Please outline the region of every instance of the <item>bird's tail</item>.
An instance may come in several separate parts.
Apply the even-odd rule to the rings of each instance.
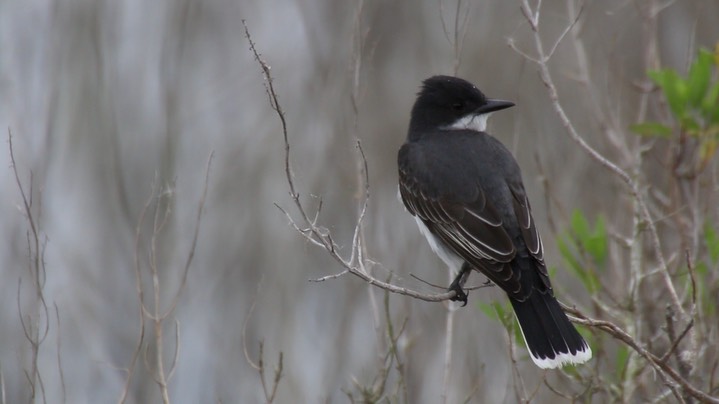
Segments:
[[[531,295],[524,301],[520,301],[510,298],[530,355],[535,364],[541,368],[556,368],[568,364],[577,364],[587,362],[592,356],[590,347],[570,322],[557,301],[549,291],[542,293],[535,289]]]

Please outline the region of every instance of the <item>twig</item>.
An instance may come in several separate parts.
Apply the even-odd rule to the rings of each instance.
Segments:
[[[275,372],[273,382],[273,386],[269,387],[265,377],[264,360],[264,341],[259,341],[259,352],[258,361],[256,362],[252,360],[247,350],[246,337],[247,326],[254,310],[256,303],[257,292],[249,308],[242,325],[241,337],[243,352],[246,362],[254,369],[258,372],[267,404],[273,402],[282,376],[283,366],[283,353],[281,350],[279,354],[278,364],[275,368]],[[258,292],[262,281],[260,280],[257,288]]]
[[[513,384],[516,401],[522,403],[527,403],[526,397],[527,397],[525,382],[519,370],[516,352],[516,347],[514,343],[514,339],[512,325],[505,327],[508,342],[507,346],[508,354],[510,359]],[[495,306],[495,314],[504,325],[504,320],[501,319],[499,311],[498,312]]]
[[[448,402],[450,375],[452,361],[454,320],[456,311],[456,308],[452,307],[453,303],[448,301],[447,314],[445,320],[445,336],[443,370],[443,376],[441,402],[445,404]],[[451,277],[451,270],[450,272],[450,279]]]
[[[23,319],[23,313],[20,299],[21,287],[21,278],[18,283],[17,302],[19,316],[24,335],[31,347],[31,370],[29,375],[25,372],[31,388],[31,394],[30,401],[35,401],[37,393],[41,394],[44,403],[47,399],[39,366],[40,347],[49,333],[50,323],[48,306],[44,294],[44,287],[46,274],[44,257],[45,243],[41,245],[40,241],[41,237],[38,220],[33,213],[33,175],[30,171],[30,177],[29,192],[25,190],[20,179],[14,153],[12,131],[8,127],[8,142],[11,167],[17,187],[21,197],[23,212],[30,229],[26,234],[28,253],[28,267],[33,283],[35,295],[35,308],[34,319],[29,315],[27,324]],[[44,324],[40,324],[44,317]]]
[[[250,363],[258,372],[260,376],[261,382],[267,403],[273,403],[282,375],[283,367],[283,353],[281,350],[279,354],[278,364],[274,370],[274,375],[272,387],[269,387],[265,377],[264,360],[264,342],[260,340],[259,345],[258,363],[255,365],[251,360]]]
[[[313,279],[309,279],[310,282],[323,282],[329,280],[338,278],[344,275],[350,271],[346,269],[336,274],[335,274],[323,276],[323,277]]]
[[[667,322],[668,332],[670,339],[673,343],[664,355],[659,359],[663,362],[666,362],[671,354],[675,352],[676,349],[681,341],[686,335],[694,325],[694,320],[692,319],[683,330],[677,338],[675,335],[672,316],[672,314],[668,307],[667,314]],[[677,358],[681,366],[683,361],[681,358]]]
[[[435,284],[425,280],[411,273],[409,275],[416,280],[434,288],[445,290],[448,287]],[[469,291],[481,289],[495,286],[495,283],[488,282],[483,284],[475,286],[464,286],[463,289],[465,291]]]
[[[409,318],[405,317],[397,333],[394,330],[394,325],[391,318],[389,300],[389,293],[385,290],[384,309],[387,328],[387,338],[389,341],[389,351],[391,355],[390,359],[393,357],[396,364],[395,367],[399,376],[398,385],[398,389],[402,389],[403,396],[406,402],[408,395],[404,363],[401,358],[398,346],[398,341],[404,332],[408,323]]]
[[[568,394],[562,392],[557,389],[557,388],[553,387],[545,377],[543,381],[545,386],[551,391],[558,396],[562,398],[563,398],[569,402],[573,402],[577,399],[576,398]]]
[[[136,285],[136,293],[138,294],[139,306],[140,333],[128,368],[124,387],[121,395],[118,401],[119,404],[124,404],[128,396],[136,363],[140,355],[144,341],[145,331],[145,311],[144,288],[142,281],[142,277],[140,259],[142,226],[145,221],[145,216],[154,198],[155,192],[155,185],[153,184],[152,190],[141,211],[135,233],[135,248],[134,265]]]
[[[177,290],[169,308],[165,312],[163,315],[165,317],[170,316],[174,311],[179,301],[179,297],[186,287],[188,274],[195,255],[204,208],[205,203],[208,191],[210,170],[214,155],[214,151],[211,151],[207,161],[206,166],[203,189],[201,197],[199,202],[195,219],[195,225],[193,233],[193,238],[188,253],[183,270],[180,285]]]
[[[682,389],[701,402],[719,404],[719,399],[712,396],[696,388],[683,378],[679,373],[660,358],[645,349],[634,338],[619,327],[610,321],[593,319],[587,316],[577,309],[560,303],[564,311],[572,315],[570,318],[573,322],[598,329],[621,341],[640,355],[662,376],[666,375],[679,385]],[[669,383],[669,387],[674,387]]]
[[[654,253],[660,265],[662,278],[676,310],[684,316],[686,315],[670,277],[668,266],[661,250],[661,246],[656,227],[643,197],[639,186],[629,174],[589,145],[579,134],[560,103],[558,93],[548,66],[548,58],[545,52],[539,32],[539,13],[541,6],[541,1],[533,12],[527,0],[521,0],[521,9],[527,20],[533,33],[537,57],[533,60],[539,68],[541,78],[548,91],[551,103],[562,124],[567,131],[571,139],[586,153],[595,161],[621,179],[627,186],[638,204],[640,211],[651,237]]]
[[[62,349],[61,338],[61,332],[59,310],[56,302],[54,305],[56,317],[57,327],[57,335],[56,339],[57,353],[57,359],[60,381],[62,392],[62,403],[66,403],[66,386],[62,364],[62,358],[61,353]]]
[[[443,0],[439,0],[439,8],[440,20],[445,37],[453,49],[453,74],[457,75],[461,62],[465,39],[467,34],[470,15],[469,8],[463,15],[460,22],[460,13],[462,9],[462,0],[457,0],[454,17],[454,23],[452,35],[450,36],[445,20],[444,9],[444,4]]]
[[[250,45],[250,49],[255,59],[260,66],[265,82],[265,87],[269,102],[281,123],[285,155],[284,162],[286,178],[290,197],[299,215],[297,220],[285,209],[275,204],[288,220],[291,227],[309,242],[323,249],[345,269],[341,272],[324,278],[325,280],[334,279],[348,273],[358,277],[371,285],[375,286],[393,293],[400,294],[426,301],[435,302],[448,300],[456,296],[455,291],[437,294],[427,294],[379,280],[365,271],[363,260],[357,258],[362,246],[361,242],[353,242],[352,251],[347,259],[339,253],[340,248],[334,240],[330,231],[311,218],[300,199],[300,195],[296,188],[290,157],[291,149],[286,118],[275,89],[270,67],[262,58],[257,49],[244,19],[245,35]],[[358,217],[357,224],[360,224],[366,212],[366,199],[362,203],[363,207]],[[358,231],[356,225],[353,241],[360,240],[356,235]],[[363,150],[358,146],[358,152],[363,156]],[[366,159],[362,159],[366,165]]]
[[[211,152],[207,161],[202,194],[199,200],[193,235],[187,258],[183,267],[179,285],[173,296],[167,309],[163,310],[161,303],[161,290],[157,252],[158,239],[170,217],[170,209],[167,205],[161,210],[164,203],[170,203],[162,198],[169,198],[172,192],[159,190],[153,184],[150,196],[141,210],[135,234],[135,255],[134,262],[136,282],[136,291],[138,295],[140,306],[140,334],[127,373],[125,385],[118,403],[124,403],[127,399],[135,366],[142,350],[145,333],[145,318],[153,322],[155,349],[154,361],[156,371],[151,375],[160,388],[163,402],[167,404],[170,402],[168,384],[174,374],[179,357],[180,343],[179,321],[175,320],[175,344],[172,360],[168,371],[165,370],[164,357],[164,336],[163,323],[168,317],[172,316],[177,306],[180,297],[186,286],[188,274],[195,254],[203,212],[209,184],[209,175],[214,152]],[[152,281],[153,299],[153,310],[149,309],[145,303],[144,290],[140,260],[142,228],[148,211],[154,200],[155,201],[152,230],[149,242],[149,268]],[[144,357],[145,365],[149,370],[148,347],[146,347]]]
[[[255,307],[256,303],[256,295],[252,302],[244,319],[241,334],[241,339],[243,348],[243,352],[246,360],[250,366],[256,370],[260,370],[259,364],[256,363],[251,359],[247,349],[246,338],[246,332],[248,324]],[[261,280],[258,284],[258,289],[261,282]]]

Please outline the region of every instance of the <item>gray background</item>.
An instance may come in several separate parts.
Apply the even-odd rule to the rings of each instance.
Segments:
[[[0,1],[0,129],[12,128],[18,170],[27,191],[33,174],[34,209],[45,245],[46,277],[43,292],[50,308],[48,337],[42,343],[38,362],[48,402],[115,402],[120,397],[139,334],[139,312],[134,270],[136,225],[154,182],[172,195],[172,209],[158,248],[164,307],[176,292],[190,246],[208,155],[215,151],[195,258],[175,312],[165,323],[166,353],[172,357],[175,318],[180,330],[179,358],[168,388],[173,402],[263,402],[260,378],[243,357],[242,328],[253,302],[257,303],[245,329],[249,354],[256,360],[259,340],[263,340],[268,367],[284,352],[284,375],[278,390],[278,402],[343,402],[354,381],[371,384],[385,345],[376,334],[370,293],[382,304],[382,292],[349,275],[320,284],[307,281],[342,270],[332,259],[297,235],[273,203],[292,208],[284,176],[281,128],[264,94],[262,75],[248,48],[241,20],[245,19],[265,60],[269,63],[288,122],[295,176],[303,200],[312,209],[320,195],[325,203],[320,220],[349,251],[358,202],[355,137],[361,139],[369,165],[371,196],[365,229],[369,254],[379,279],[393,272],[396,283],[429,292],[434,290],[408,277],[410,272],[437,284],[447,284],[447,275],[396,198],[396,151],[404,140],[410,109],[421,81],[433,74],[453,74],[454,52],[443,32],[438,1],[366,1],[359,24],[363,40],[359,112],[353,113],[351,65],[356,43],[356,2],[327,0],[267,1]],[[471,3],[459,75],[477,84],[487,95],[514,101],[518,106],[495,115],[489,129],[516,153],[543,237],[550,265],[559,269],[554,281],[564,301],[588,304],[577,281],[566,274],[557,253],[546,199],[558,200],[563,210],[552,207],[556,228],[565,228],[570,209],[628,217],[624,187],[571,143],[551,107],[535,66],[508,47],[508,37],[532,55],[532,34],[515,0]],[[589,143],[623,162],[601,133],[601,116],[592,111],[592,96],[625,127],[636,119],[638,94],[634,83],[644,78],[644,43],[639,1],[588,1],[583,10],[581,35],[590,61],[591,88],[578,84],[576,51],[569,40],[561,43],[550,65],[569,115]],[[28,261],[26,221],[5,142],[0,155],[0,362],[7,402],[25,402],[31,393],[24,371],[31,370],[32,350],[22,331],[20,315],[43,322],[47,314],[37,308]],[[456,313],[449,402],[459,402],[474,391],[473,402],[514,401],[505,330],[478,310],[476,303],[503,297],[498,290],[485,289],[470,294],[470,305]],[[438,402],[442,389],[446,306],[394,295],[388,301],[397,326],[409,318],[402,341],[410,402]],[[658,36],[661,62],[682,71],[698,46],[712,47],[719,35],[719,5],[714,1],[674,1],[659,15]],[[542,11],[542,35],[548,48],[571,21],[565,2],[546,1]],[[127,402],[159,402],[159,392],[141,358],[136,365]],[[519,348],[520,370],[530,391],[541,381],[541,374]],[[145,239],[141,261],[147,300],[151,292]],[[444,4],[447,24],[452,28],[455,3]],[[550,196],[543,191],[538,160],[550,185]],[[543,386],[536,401],[557,399]],[[57,367],[60,352],[65,390]],[[153,345],[149,322],[145,343]],[[569,384],[567,390],[578,393],[583,387]]]

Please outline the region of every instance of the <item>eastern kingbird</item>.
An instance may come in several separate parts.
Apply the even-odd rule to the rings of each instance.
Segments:
[[[489,99],[471,83],[457,77],[435,76],[424,81],[413,108],[406,143],[400,148],[398,156],[400,197],[408,211],[413,215],[432,249],[458,276],[449,288],[457,292],[453,300],[467,302],[467,296],[462,287],[472,269],[479,271],[508,294],[533,362],[541,368],[555,368],[567,364],[583,363],[591,359],[591,349],[567,318],[554,296],[543,257],[543,246],[531,213],[530,204],[525,192],[518,164],[507,148],[499,141],[485,132],[488,117],[494,112],[514,106],[512,102]]]

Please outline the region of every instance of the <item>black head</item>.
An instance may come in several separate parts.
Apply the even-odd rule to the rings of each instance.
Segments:
[[[513,106],[513,102],[489,99],[476,87],[468,81],[456,77],[446,76],[434,76],[425,80],[412,110],[410,126],[410,132],[441,128],[465,128],[483,131],[486,124],[486,119],[490,113]]]

